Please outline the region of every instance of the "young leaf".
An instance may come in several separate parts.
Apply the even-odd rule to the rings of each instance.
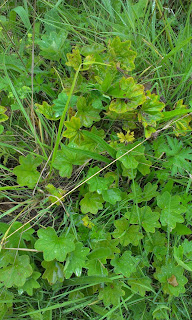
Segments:
[[[74,236],[71,234],[63,234],[59,237],[58,237],[56,232],[52,227],[48,227],[45,229],[39,229],[37,233],[39,238],[35,243],[35,249],[39,251],[43,251],[44,260],[46,261],[50,261],[55,259],[61,262],[62,262],[66,259],[67,254],[75,249],[74,240]]]
[[[107,269],[99,259],[99,256],[98,259],[92,259],[91,261],[91,259],[86,262],[85,268],[89,269],[88,270],[88,276],[99,276],[104,277],[108,275],[108,271]]]
[[[8,118],[8,117],[5,113],[7,110],[5,107],[1,106],[0,107],[0,122],[3,122],[7,120]]]
[[[133,78],[131,77],[127,78],[123,78],[114,85],[108,90],[107,94],[115,98],[116,99],[113,99],[109,106],[109,110],[118,113],[122,114],[135,109],[140,105],[144,103],[146,99],[144,93],[144,88],[142,85],[136,84]]]
[[[89,248],[85,248],[81,242],[77,242],[75,245],[75,250],[68,255],[65,265],[64,270],[64,274],[66,279],[69,279],[72,275],[74,272],[77,277],[81,276],[83,266],[84,268],[85,266],[85,264],[86,258],[89,252]]]
[[[117,65],[122,69],[126,71],[130,71],[134,69],[135,68],[134,61],[136,57],[137,53],[131,50],[130,49],[131,43],[129,40],[122,42],[119,37],[115,37],[113,40],[109,40],[108,45],[109,54],[110,60],[116,64]]]
[[[73,67],[76,70],[78,70],[79,67],[82,63],[82,59],[78,48],[74,48],[72,51],[72,53],[67,53],[67,56],[68,62],[66,62],[66,65],[69,66]]]
[[[82,213],[86,214],[87,213],[97,214],[98,210],[101,210],[103,207],[103,199],[101,195],[96,193],[97,192],[93,193],[89,192],[85,194],[84,198],[80,201],[81,209]]]
[[[37,114],[38,112],[42,114],[49,120],[58,120],[58,117],[55,116],[55,111],[53,109],[53,105],[50,105],[46,102],[44,100],[42,104],[35,104],[35,106],[37,107],[36,110]]]
[[[146,94],[146,100],[143,104],[138,114],[138,120],[143,123],[144,128],[149,127],[147,126],[156,127],[157,120],[158,121],[163,117],[163,113],[161,111],[164,109],[165,105],[164,103],[159,101],[159,99],[158,95],[154,94],[151,94],[150,91],[147,91]]]
[[[130,275],[136,271],[136,268],[140,260],[138,257],[133,257],[131,251],[125,251],[122,256],[116,255],[115,254],[115,259],[111,260],[111,265],[114,266],[114,272],[117,274],[121,274],[128,278],[130,277]]]
[[[51,286],[52,285],[55,284],[57,281],[62,282],[64,281],[63,265],[55,260],[51,261],[44,261],[41,263],[43,267],[45,270],[42,277],[43,279],[47,279],[47,280]]]
[[[31,155],[29,153],[26,157],[22,156],[19,157],[19,159],[20,165],[15,167],[13,170],[13,172],[17,177],[17,181],[20,186],[27,186],[31,189],[34,188],[40,176],[40,174],[37,170],[37,167],[41,164],[42,160],[39,158],[35,158]]]
[[[148,277],[146,276],[142,276],[136,273],[134,275],[133,273],[130,279],[128,279],[128,285],[130,285],[134,293],[138,293],[140,295],[144,297],[147,291],[153,291],[151,284],[152,280]]]
[[[139,242],[143,237],[143,236],[139,231],[140,227],[136,225],[133,225],[129,226],[129,223],[127,219],[123,218],[120,219],[115,221],[114,224],[116,228],[114,232],[113,233],[113,237],[119,240],[120,243],[124,246],[126,246],[131,243],[135,246],[138,246]]]
[[[67,129],[63,134],[64,137],[69,138],[69,140],[74,142],[75,143],[80,144],[82,140],[82,134],[80,130],[79,130],[81,127],[81,122],[79,118],[73,116],[70,120],[71,121],[65,121],[64,123],[67,128]]]
[[[62,189],[54,187],[52,184],[49,184],[45,186],[45,188],[51,195],[49,197],[49,201],[50,199],[51,203],[55,203],[56,205],[60,205],[61,203],[59,200],[62,198],[62,200],[60,201],[65,201],[63,200],[65,199],[61,197],[65,194],[66,191]]]
[[[162,209],[160,217],[160,219],[162,226],[166,226],[167,225],[169,229],[173,229],[176,227],[176,223],[182,223],[184,220],[182,214],[186,212],[186,207],[185,207],[180,204],[181,200],[179,196],[178,195],[172,196],[171,195],[168,191],[165,191],[165,192],[157,197],[157,203],[158,207]]]
[[[182,275],[184,270],[181,266],[176,266],[172,263],[170,263],[167,265],[162,266],[160,270],[155,273],[155,278],[159,280],[162,285],[163,293],[168,294],[178,297],[179,295],[180,294],[185,292],[185,285],[188,281],[186,277]]]
[[[101,300],[103,300],[103,302],[106,307],[111,305],[116,306],[120,303],[120,298],[125,295],[125,291],[123,290],[122,289],[123,283],[119,281],[114,281],[115,282],[106,285],[101,291],[100,289],[99,298]]]
[[[0,270],[0,281],[4,283],[5,287],[9,288],[13,286],[21,287],[25,284],[26,280],[30,277],[33,271],[32,267],[30,264],[29,256],[25,255],[19,256],[12,255],[12,257],[11,261],[7,260],[6,266],[5,266],[1,269]]]
[[[146,232],[150,232],[153,233],[155,232],[155,228],[160,228],[160,223],[158,222],[160,215],[158,212],[152,212],[151,208],[148,206],[142,207],[138,207],[135,205],[136,206],[132,206],[131,212],[126,214],[126,216],[129,220],[131,224],[139,224],[144,228]]]
[[[84,97],[80,96],[77,101],[77,110],[78,110],[76,115],[80,120],[82,125],[89,128],[90,127],[91,127],[93,123],[100,120],[100,118],[99,114],[100,110],[98,110],[94,109],[91,105],[90,106]]]

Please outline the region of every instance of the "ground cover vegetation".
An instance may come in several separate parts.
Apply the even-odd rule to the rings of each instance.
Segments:
[[[191,319],[192,302],[191,297],[192,254],[191,235],[192,208],[191,195],[192,143],[191,139],[192,107],[191,17],[192,5],[190,1],[107,0],[97,1],[30,1],[5,1],[1,4],[0,27],[0,91],[0,156],[0,220],[1,249],[0,256],[0,319],[30,319],[34,320],[63,319],[105,319],[109,320],[132,319],[170,319],[174,320]]]

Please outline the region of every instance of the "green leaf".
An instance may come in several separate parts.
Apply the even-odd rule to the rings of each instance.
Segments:
[[[81,127],[81,122],[79,118],[73,116],[70,120],[71,121],[65,121],[64,123],[67,128],[67,129],[63,134],[64,137],[69,138],[69,140],[74,142],[78,144],[80,144],[82,140],[82,134],[80,130],[79,130]]]
[[[131,211],[126,214],[126,218],[128,218],[131,224],[138,224],[142,226],[145,230],[146,232],[150,232],[154,233],[155,232],[155,228],[160,228],[161,225],[160,224],[158,221],[160,216],[160,213],[156,212],[152,212],[151,208],[149,206],[141,207],[141,208],[135,205],[136,206],[132,206]]]
[[[174,106],[174,111],[178,112],[179,114],[177,117],[177,122],[176,120],[174,124],[173,122],[174,131],[172,132],[174,132],[176,136],[182,135],[183,136],[192,131],[192,128],[190,127],[190,123],[192,119],[191,111],[186,107],[188,106],[183,104],[183,100],[181,98]],[[184,114],[189,113],[189,116],[181,117],[181,113]],[[172,112],[171,110],[170,112]]]
[[[34,271],[30,277],[31,278],[28,278],[23,286],[18,290],[19,294],[22,294],[23,292],[27,292],[28,295],[33,296],[33,290],[36,289],[40,288],[40,284],[36,281],[41,275],[41,273]]]
[[[111,260],[111,265],[114,266],[114,272],[117,274],[121,274],[128,278],[129,278],[131,274],[135,272],[138,264],[140,260],[141,259],[137,257],[133,257],[131,251],[126,251],[121,255],[123,256],[115,255],[115,259]]]
[[[89,104],[84,97],[80,96],[77,101],[77,110],[78,110],[76,115],[80,120],[82,125],[86,127],[91,127],[93,123],[100,120],[100,118],[99,114],[100,110],[97,110],[95,109],[90,105]]]
[[[99,174],[97,174],[89,180],[88,179],[87,183],[89,186],[89,191],[91,192],[95,192],[95,191],[100,194],[101,194],[103,190],[107,190],[110,185],[111,185],[114,180],[114,178],[109,176],[108,178],[106,177],[104,178],[99,176]],[[96,167],[91,168],[89,169],[87,174],[86,179],[90,178],[92,176],[100,170],[100,168],[96,166]]]
[[[130,279],[128,279],[128,285],[130,286],[134,293],[138,293],[140,295],[144,297],[147,291],[153,291],[153,290],[151,286],[151,282],[152,282],[150,278],[146,276],[143,276],[139,274],[136,273],[132,275]]]
[[[140,227],[136,225],[137,226],[133,225],[129,226],[129,224],[128,220],[124,218],[120,218],[120,219],[114,222],[114,224],[116,228],[114,232],[113,233],[113,237],[119,240],[120,244],[121,244],[124,246],[126,246],[131,243],[132,244],[135,246],[139,246],[138,245],[143,236],[139,231]]]
[[[131,77],[127,78],[123,78],[115,84],[109,89],[107,93],[108,95],[113,97],[114,98],[110,104],[109,106],[109,110],[115,112],[119,114],[125,113],[129,111],[131,111],[135,109],[140,105],[144,103],[146,99],[144,93],[144,88],[142,85],[136,84],[133,78]]]
[[[102,194],[104,201],[111,203],[110,204],[114,205],[117,203],[115,202],[121,201],[122,197],[122,191],[117,188],[110,188],[110,189],[102,191]]]
[[[37,107],[36,110],[37,114],[38,112],[42,114],[49,120],[58,120],[58,117],[55,116],[55,111],[53,110],[53,106],[55,105],[50,105],[46,102],[44,100],[42,104],[35,104],[35,106]]]
[[[136,203],[146,202],[149,201],[155,197],[157,197],[159,193],[156,191],[158,187],[158,185],[156,184],[152,184],[149,182],[145,185],[143,191],[142,188],[137,184],[139,183],[134,182],[131,186],[132,193],[129,194],[129,198],[130,200],[134,200],[135,204]]]
[[[176,227],[176,223],[182,223],[184,220],[182,214],[186,212],[186,208],[180,204],[181,200],[179,196],[178,195],[172,196],[171,195],[168,191],[167,191],[157,197],[157,203],[158,207],[162,209],[160,217],[160,219],[162,226],[168,226],[169,229],[173,229]]]
[[[183,243],[177,248],[178,247],[174,247],[174,257],[178,264],[182,267],[188,271],[192,272],[192,247],[191,242],[186,239],[185,239]]]
[[[39,229],[37,233],[39,238],[35,243],[35,249],[39,251],[43,251],[44,260],[46,261],[50,261],[55,259],[61,262],[62,262],[66,259],[67,254],[75,249],[74,240],[74,236],[71,234],[63,234],[59,237],[58,237],[56,232],[52,227],[48,227],[45,229]]]
[[[111,239],[111,235],[112,234],[108,233],[106,234],[105,235],[106,239],[104,240],[100,239],[97,241],[93,243],[93,249],[98,249],[102,248],[102,250],[105,249],[106,248],[108,249],[108,253],[104,250],[105,254],[105,259],[114,259],[114,253],[120,253],[120,249],[116,246],[119,244],[119,241],[115,239]],[[102,259],[101,257],[100,259]]]
[[[101,210],[103,207],[103,199],[101,195],[96,193],[96,192],[94,193],[88,192],[80,202],[81,208],[82,213],[86,214],[87,213],[97,214],[98,210]]]
[[[165,104],[164,103],[159,101],[159,96],[155,94],[151,94],[150,91],[147,91],[146,94],[146,100],[143,104],[138,114],[138,120],[142,123],[145,128],[149,126],[156,127],[156,123],[163,117],[163,113],[161,111],[165,108]]]
[[[109,40],[108,45],[108,46],[110,61],[115,62],[119,68],[129,71],[133,70],[135,68],[134,61],[136,57],[136,52],[130,50],[131,43],[129,40],[122,42],[119,37],[115,37],[113,40]]]
[[[78,70],[79,67],[82,63],[82,59],[78,48],[74,48],[72,51],[72,53],[67,53],[67,56],[68,62],[66,62],[66,65],[69,66],[73,67],[76,70]]]
[[[183,224],[177,223],[175,228],[173,229],[171,233],[173,234],[182,235],[190,235],[192,234],[192,230]]]
[[[108,153],[111,157],[115,158],[116,152],[116,150],[111,147],[108,143],[106,143],[103,137],[101,137],[97,134],[96,133],[96,129],[94,133],[93,130],[91,130],[91,132],[83,130],[84,131],[82,131],[85,136],[93,141],[98,144],[101,149],[102,147],[102,151],[108,152]]]
[[[68,255],[65,265],[64,270],[64,274],[66,279],[69,279],[72,275],[74,272],[77,277],[80,277],[82,272],[82,268],[86,266],[85,265],[86,258],[89,252],[89,248],[85,248],[81,242],[77,242],[75,245],[75,250]]]
[[[50,199],[51,203],[55,203],[56,205],[60,205],[61,203],[61,201],[58,201],[62,198],[66,191],[62,189],[54,187],[52,184],[49,184],[45,186],[45,188],[51,195],[49,197],[49,201]],[[64,201],[64,199],[61,200]]]
[[[61,177],[65,177],[70,178],[72,173],[73,167],[73,165],[81,165],[89,158],[85,155],[81,154],[81,155],[77,153],[77,151],[62,144],[61,146],[61,150],[58,150],[56,154],[56,157],[53,163],[53,167],[59,170],[59,173]]]
[[[4,288],[0,293],[0,319],[2,320],[6,319],[3,317],[6,315],[11,315],[12,313],[12,309],[14,296],[12,292],[10,292]]]
[[[37,170],[37,167],[41,164],[42,160],[39,158],[35,158],[30,154],[29,153],[26,157],[22,156],[19,157],[19,159],[20,165],[15,167],[13,170],[13,172],[17,177],[17,183],[21,186],[27,186],[31,189],[33,189],[35,186],[40,176],[40,174]]]
[[[37,43],[40,47],[40,53],[44,58],[49,59],[52,61],[58,61],[65,56],[65,52],[70,49],[70,45],[69,40],[65,39],[67,38],[67,33],[63,30],[62,30],[58,33],[54,31],[48,32],[46,34],[42,35],[41,40],[36,40]],[[53,19],[52,16],[51,19]]]
[[[64,91],[59,94],[57,99],[53,100],[54,106],[53,105],[53,110],[55,113],[55,117],[58,118],[62,115],[66,104],[68,99],[68,96]],[[77,99],[77,96],[73,95],[72,95],[70,100],[69,107],[74,107],[76,103]]]
[[[8,238],[6,241],[6,247],[19,248],[26,248],[26,242],[24,241],[32,241],[33,239],[32,235],[34,231],[34,229],[30,227],[30,224],[26,224],[23,228],[22,225],[22,223],[15,221],[11,226],[5,223],[1,222],[0,223],[0,233],[4,234],[7,232],[7,236]],[[21,228],[18,232],[15,232],[15,231],[20,228]],[[10,236],[13,232],[14,234]],[[9,229],[8,233],[7,231]]]
[[[0,107],[0,122],[3,122],[7,120],[8,118],[8,117],[5,113],[7,110],[5,107],[1,106]]]
[[[123,283],[119,281],[114,281],[115,282],[106,285],[101,291],[100,289],[99,298],[101,300],[103,300],[103,302],[106,307],[111,305],[116,306],[120,303],[120,298],[125,295],[125,291],[123,290],[122,289]]]
[[[30,277],[33,271],[32,267],[30,264],[29,256],[25,255],[20,256],[16,255],[12,255],[12,259],[10,259],[10,255],[5,266],[1,269],[0,270],[0,281],[3,282],[6,287],[9,288],[13,286],[22,287],[25,283],[28,277]]]
[[[147,235],[145,238],[144,247],[147,254],[151,252],[157,257],[157,259],[161,261],[163,256],[165,256],[167,252],[166,241],[167,243],[166,239],[165,234],[158,231],[154,232],[156,233],[150,235],[150,237],[149,239]]]
[[[108,275],[108,271],[106,267],[100,262],[102,261],[96,260],[88,260],[85,266],[88,270],[88,276],[99,276],[104,277]]]
[[[178,174],[176,173],[184,174],[186,170],[187,171],[191,171],[192,165],[191,167],[192,153],[191,148],[184,148],[182,141],[178,141],[175,137],[174,139],[168,136],[167,138],[168,146],[166,143],[164,146],[164,150],[163,150],[166,154],[166,155],[168,161],[163,165],[167,168],[172,168],[171,173],[173,175]]]
[[[144,152],[145,152],[145,147],[141,145],[137,147],[136,146],[139,144],[137,142],[136,143],[130,144],[126,146],[120,147],[120,149],[117,151],[117,154],[116,154],[116,159],[121,156],[121,155],[122,157],[119,160],[123,165],[126,169],[136,169],[139,166],[139,163],[141,161],[141,164],[142,162],[146,162],[148,164],[148,162],[146,162],[146,160],[144,155]],[[140,169],[142,171],[142,167],[140,166]],[[132,148],[136,147],[133,151]],[[125,154],[124,156],[122,156],[123,154]],[[127,154],[124,153],[128,152]],[[130,151],[129,153],[128,151]]]
[[[57,261],[53,260],[54,261],[44,261],[41,263],[43,267],[45,270],[43,274],[42,278],[47,280],[51,286],[52,285],[55,284],[57,281],[62,282],[64,281],[63,265]]]
[[[155,278],[160,281],[164,293],[172,295],[178,297],[179,295],[180,294],[185,292],[185,285],[188,281],[186,277],[182,275],[184,271],[182,267],[178,266],[175,266],[171,261],[170,263],[166,265],[161,267],[162,268],[155,273]]]

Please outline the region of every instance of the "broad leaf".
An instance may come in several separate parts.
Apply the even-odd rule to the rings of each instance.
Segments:
[[[145,230],[146,232],[150,232],[154,233],[155,232],[155,228],[160,228],[160,224],[158,220],[159,220],[160,214],[157,212],[152,212],[151,208],[149,206],[141,207],[141,208],[135,205],[136,206],[132,206],[131,211],[126,214],[126,216],[129,220],[131,224],[138,224],[142,226]]]
[[[36,289],[40,288],[40,284],[36,281],[41,275],[41,273],[36,271],[34,271],[31,276],[27,279],[24,285],[18,290],[19,294],[22,294],[23,292],[27,292],[28,295],[33,296],[33,290]]]
[[[58,117],[55,116],[55,111],[53,109],[53,105],[50,105],[45,101],[44,100],[42,104],[35,104],[35,106],[37,107],[36,110],[37,114],[38,112],[42,114],[49,120],[58,120]]]
[[[101,210],[103,207],[103,201],[104,203],[102,196],[100,194],[88,192],[88,193],[85,194],[84,198],[80,201],[81,209],[82,213],[86,214],[87,213],[97,214],[98,210]]]
[[[146,292],[150,291],[154,291],[153,290],[151,286],[151,284],[152,280],[149,277],[140,275],[136,273],[132,275],[130,279],[128,279],[128,285],[130,285],[134,293],[138,293],[140,295],[144,297],[146,293]]]
[[[109,41],[108,43],[108,47],[110,60],[114,63],[114,62],[118,65],[120,69],[125,69],[123,70],[129,71],[135,68],[134,61],[136,56],[136,52],[130,50],[131,43],[129,40],[122,42],[119,37],[115,37],[114,39]]]
[[[158,207],[162,209],[160,217],[160,219],[162,226],[168,226],[169,229],[173,229],[176,227],[176,223],[182,223],[184,220],[182,214],[186,212],[186,207],[182,206],[180,197],[178,195],[172,196],[171,195],[168,191],[165,191],[165,192],[157,197],[157,203]]]
[[[149,239],[147,235],[145,238],[144,247],[147,254],[151,252],[157,257],[157,259],[161,261],[163,256],[165,256],[167,252],[167,249],[166,244],[167,246],[165,234],[158,231],[154,232],[156,233],[150,235],[150,237]]]
[[[110,176],[104,178],[99,176],[99,174],[92,176],[100,170],[100,168],[96,166],[97,167],[90,168],[87,174],[86,179],[92,177],[91,179],[87,181],[87,183],[89,186],[89,191],[91,192],[95,192],[95,191],[100,194],[104,191],[102,190],[108,190],[109,186],[111,185],[114,180],[114,178]]]
[[[98,110],[94,109],[91,105],[90,106],[84,97],[80,96],[77,101],[77,109],[78,111],[76,115],[80,120],[82,125],[86,127],[91,127],[93,123],[100,120],[100,118],[99,114],[100,110]]]
[[[43,267],[45,270],[43,274],[42,278],[47,280],[51,286],[52,285],[55,284],[57,281],[62,282],[64,281],[63,265],[57,261],[53,260],[54,261],[44,261],[41,263]]]
[[[171,173],[173,175],[178,174],[176,173],[184,174],[185,170],[190,172],[192,168],[191,163],[192,157],[192,153],[191,148],[184,148],[182,141],[179,141],[175,138],[167,137],[168,145],[166,143],[164,146],[164,151],[166,155],[168,161],[163,165],[167,168],[172,168]]]
[[[59,94],[57,99],[53,100],[54,106],[53,105],[53,110],[55,113],[55,117],[58,118],[62,115],[66,104],[68,99],[68,96],[64,91]],[[73,95],[72,94],[72,98],[71,96],[69,107],[71,107],[75,106],[77,100],[77,96]]]
[[[59,170],[59,173],[61,177],[65,177],[70,178],[72,173],[73,167],[73,165],[82,165],[88,158],[87,156],[82,154],[78,154],[77,151],[74,150],[70,148],[70,149],[64,145],[62,144],[61,148],[62,149],[57,151],[56,157],[53,164],[53,167]]]
[[[100,289],[99,298],[101,300],[103,300],[104,305],[107,306],[114,305],[112,306],[117,306],[120,302],[120,298],[125,295],[125,291],[123,290],[122,289],[123,283],[119,281],[114,281],[113,283],[109,284],[107,284],[101,291]]]
[[[12,259],[7,261],[9,263],[1,269],[0,270],[0,281],[3,282],[6,287],[9,288],[13,286],[22,287],[25,283],[28,277],[30,277],[33,271],[32,267],[30,264],[29,256],[25,255],[20,256],[16,255],[12,255]]]
[[[74,48],[72,51],[72,53],[67,53],[67,56],[68,62],[66,62],[66,65],[69,66],[73,67],[76,70],[78,70],[79,67],[82,63],[82,59],[78,48]]]
[[[77,242],[75,245],[75,250],[68,255],[65,265],[64,270],[64,274],[66,279],[69,279],[72,275],[74,272],[77,277],[81,276],[83,266],[84,268],[85,266],[85,264],[86,258],[89,252],[89,248],[85,248],[81,242]]]
[[[109,106],[109,110],[118,113],[122,114],[135,109],[140,105],[143,104],[146,99],[144,93],[144,88],[142,85],[136,84],[133,78],[132,77],[126,78],[123,77],[120,81],[116,83],[108,90],[107,94],[113,97],[114,98],[110,104]]]
[[[158,270],[155,274],[155,278],[159,280],[162,286],[163,291],[165,294],[169,294],[178,297],[180,294],[185,292],[185,285],[188,281],[186,277],[184,276],[183,275],[184,270],[182,267],[174,265],[173,263],[169,263],[168,265],[162,266],[160,270]]]
[[[35,158],[31,155],[29,153],[26,157],[22,156],[19,157],[19,159],[20,165],[15,167],[13,170],[13,172],[17,177],[17,181],[20,186],[27,186],[31,189],[34,188],[40,176],[40,172],[37,171],[37,167],[41,164],[42,160],[39,158]]]
[[[56,232],[52,227],[48,227],[45,229],[39,229],[37,233],[39,238],[35,243],[35,249],[40,250],[38,251],[43,251],[44,260],[46,261],[50,261],[55,259],[61,262],[62,262],[66,259],[67,254],[75,249],[74,240],[74,236],[71,234],[63,234],[59,237],[58,237]]]
[[[114,205],[117,203],[115,202],[121,201],[122,197],[122,191],[117,188],[110,188],[110,189],[102,191],[102,194],[104,201],[111,203],[110,204]]]
[[[131,243],[132,244],[135,246],[139,246],[138,245],[143,236],[139,231],[140,227],[136,225],[131,225],[130,227],[128,220],[124,218],[122,218],[120,219],[115,221],[114,224],[116,228],[114,232],[113,233],[113,237],[119,240],[120,243],[124,246],[126,246]]]
[[[136,271],[136,268],[140,260],[140,258],[132,256],[132,255],[131,251],[125,251],[122,256],[116,255],[115,254],[115,259],[111,260],[111,265],[114,266],[114,272],[117,274],[121,274],[128,278],[130,277],[130,275]]]
[[[82,134],[80,130],[79,130],[81,127],[81,122],[79,118],[74,116],[69,120],[71,121],[65,121],[64,123],[67,129],[63,134],[64,137],[69,138],[69,140],[74,142],[75,143],[80,144],[82,140]]]
[[[130,200],[134,200],[135,204],[136,203],[146,202],[149,201],[155,197],[157,197],[159,193],[156,191],[158,187],[158,185],[156,184],[152,184],[149,182],[145,185],[143,191],[142,188],[137,184],[139,183],[134,182],[133,184],[132,182],[131,188],[132,192],[129,194],[129,198]]]

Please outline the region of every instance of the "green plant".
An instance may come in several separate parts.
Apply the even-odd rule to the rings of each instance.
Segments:
[[[2,234],[0,260],[1,312],[1,319],[11,316],[13,303],[20,318],[37,319],[59,318],[124,319],[128,318],[165,319],[177,319],[177,314],[181,313],[181,319],[189,319],[189,312],[185,305],[184,295],[190,290],[189,282],[191,277],[191,246],[187,236],[191,234],[190,226],[191,218],[190,179],[191,161],[190,142],[187,133],[191,131],[191,109],[180,100],[176,103],[166,105],[157,94],[145,89],[134,72],[136,53],[131,47],[131,41],[123,41],[118,37],[93,45],[77,45],[71,49],[67,34],[54,29],[54,24],[47,25],[45,34],[40,36],[37,29],[35,43],[41,59],[35,58],[34,92],[36,100],[35,113],[31,112],[29,90],[19,91],[24,71],[4,63],[12,69],[10,74],[6,73],[9,85],[3,83],[3,104],[11,104],[12,114],[18,108],[16,115],[8,124],[23,138],[4,143],[9,131],[2,132],[1,137],[2,154],[12,149],[2,167],[2,200],[9,199],[14,203],[18,199],[21,204],[2,212],[1,219],[15,211],[15,216],[8,223],[2,222],[0,228]],[[26,9],[16,9],[26,28],[30,28],[30,20],[25,18]],[[24,61],[32,44],[28,32],[25,47]],[[53,65],[46,70],[46,59]],[[20,310],[23,297],[27,302],[23,303],[24,310]],[[13,293],[21,296],[15,302]],[[4,121],[9,118],[4,115],[5,107],[2,108]],[[8,186],[5,172],[10,174]],[[52,303],[47,302],[47,296],[51,297]],[[23,124],[23,119],[27,119],[27,125]],[[47,95],[41,96],[41,89]],[[28,296],[34,297],[28,303]]]

